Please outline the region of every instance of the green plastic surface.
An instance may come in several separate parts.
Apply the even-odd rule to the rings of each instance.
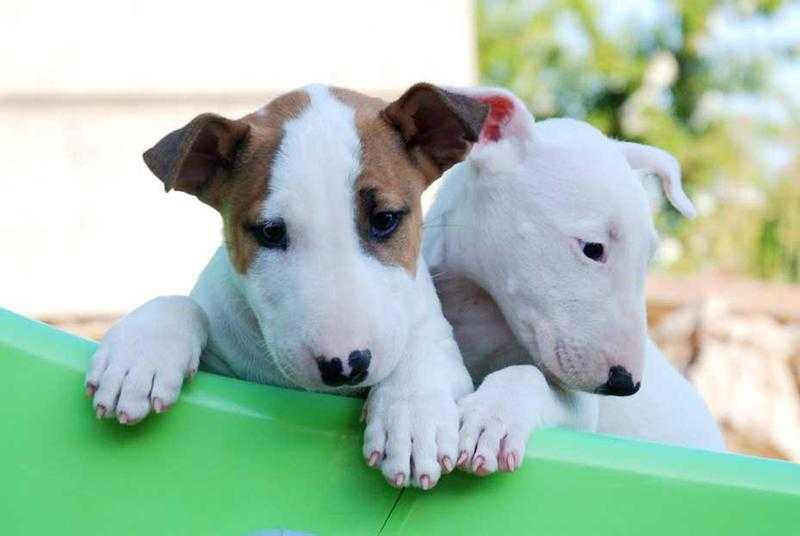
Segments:
[[[183,534],[246,535],[275,527],[324,534],[553,534],[565,535],[680,534],[800,534],[800,465],[763,459],[709,453],[562,430],[544,430],[534,433],[521,471],[482,479],[458,473],[446,476],[433,491],[394,490],[360,459],[359,400],[266,387],[202,373],[186,387],[177,406],[134,427],[96,420],[83,393],[83,372],[96,344],[0,309],[0,534]]]

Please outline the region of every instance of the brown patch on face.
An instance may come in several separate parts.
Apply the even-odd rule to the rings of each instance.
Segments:
[[[272,163],[283,136],[283,127],[286,122],[299,116],[309,103],[309,96],[303,91],[293,91],[276,98],[259,111],[246,116],[241,119],[251,125],[250,134],[240,151],[229,181],[219,210],[223,218],[225,240],[231,262],[235,269],[240,273],[246,273],[259,247],[248,228],[258,223],[261,211],[267,196]]]
[[[331,93],[342,102],[355,110],[355,120],[362,146],[362,171],[355,183],[354,199],[356,210],[356,224],[363,248],[383,263],[401,266],[414,276],[422,237],[422,220],[421,195],[428,184],[425,175],[407,150],[398,131],[381,117],[381,111],[388,105],[384,101],[341,88],[331,88]],[[370,218],[376,213],[382,211],[399,211],[404,213],[397,230],[386,240],[376,240],[370,234]]]

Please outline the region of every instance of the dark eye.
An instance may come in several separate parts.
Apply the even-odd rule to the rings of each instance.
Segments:
[[[262,247],[273,249],[279,249],[286,250],[288,246],[288,240],[285,223],[281,218],[276,219],[267,220],[249,228],[256,240]]]
[[[373,238],[377,240],[384,240],[389,238],[397,228],[401,220],[404,213],[396,211],[381,211],[372,215],[370,219],[370,233]]]
[[[605,252],[603,244],[599,243],[589,242],[584,242],[582,245],[582,250],[585,256],[594,261],[599,262],[605,262]]]

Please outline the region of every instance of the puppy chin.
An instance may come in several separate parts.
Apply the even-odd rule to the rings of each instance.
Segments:
[[[540,355],[539,360],[535,360],[535,365],[542,373],[550,384],[564,390],[580,390],[573,383],[570,378],[561,371],[555,371],[556,366],[548,365],[548,363],[555,363],[555,356],[553,356],[549,359],[542,359]]]
[[[291,373],[279,364],[278,366],[285,378],[295,387],[303,390],[316,391],[329,391],[333,388],[324,384],[319,377],[319,373],[315,378],[309,375],[295,373]]]
[[[300,353],[295,351],[287,353],[293,357],[282,359],[279,352],[273,353],[273,362],[280,371],[283,376],[293,387],[305,390],[329,392],[332,388],[322,382],[318,368],[315,361],[309,356],[305,358],[299,359],[293,354]]]
[[[538,357],[534,361],[535,366],[540,370],[550,384],[563,390],[569,390],[593,393],[597,386],[597,382],[591,381],[592,379],[579,375],[570,374],[562,364],[565,358],[563,347],[561,347],[561,356],[556,349],[561,346],[557,344],[543,352],[538,349],[545,345],[536,342],[537,352],[530,354]],[[576,361],[575,356],[570,356],[573,359],[565,359],[568,361]]]
[[[596,395],[597,384],[587,384],[582,381],[570,378],[559,378],[557,380],[552,382],[564,390],[578,391]]]
[[[535,365],[542,373],[550,384],[563,390],[579,391],[593,393],[601,381],[592,379],[590,374],[583,374],[585,366],[579,352],[563,341],[570,339],[561,335],[560,330],[554,328],[544,320],[537,320],[536,328],[526,347],[533,359]]]
[[[556,364],[552,366],[540,365],[540,369],[547,379],[549,383],[563,390],[577,391],[595,394],[598,385],[602,382],[583,375],[575,376],[567,373]],[[556,360],[555,355],[551,359]]]

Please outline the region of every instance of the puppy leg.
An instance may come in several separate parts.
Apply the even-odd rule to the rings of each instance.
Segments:
[[[191,298],[178,296],[156,298],[135,310],[118,322],[103,339],[90,364],[85,383],[87,395],[93,397],[93,405],[98,418],[115,416],[121,424],[133,424],[144,418],[152,408],[158,413],[169,408],[177,398],[184,378],[193,376],[197,371],[200,355],[207,341],[208,323],[205,313]]]
[[[390,484],[396,487],[414,486],[426,490],[436,485],[443,471],[448,473],[455,467],[458,439],[458,415],[457,400],[472,390],[472,384],[454,340],[449,337],[441,341],[421,346],[385,380],[371,389],[366,405],[366,425],[363,454],[369,465],[380,469]]]
[[[514,471],[523,463],[526,442],[534,429],[546,426],[565,426],[592,431],[596,428],[598,411],[596,397],[582,393],[566,392],[551,386],[539,370],[534,365],[519,365],[505,368],[488,375],[477,390],[459,401],[461,422],[458,464],[461,468],[479,475],[485,475],[498,471]]]

